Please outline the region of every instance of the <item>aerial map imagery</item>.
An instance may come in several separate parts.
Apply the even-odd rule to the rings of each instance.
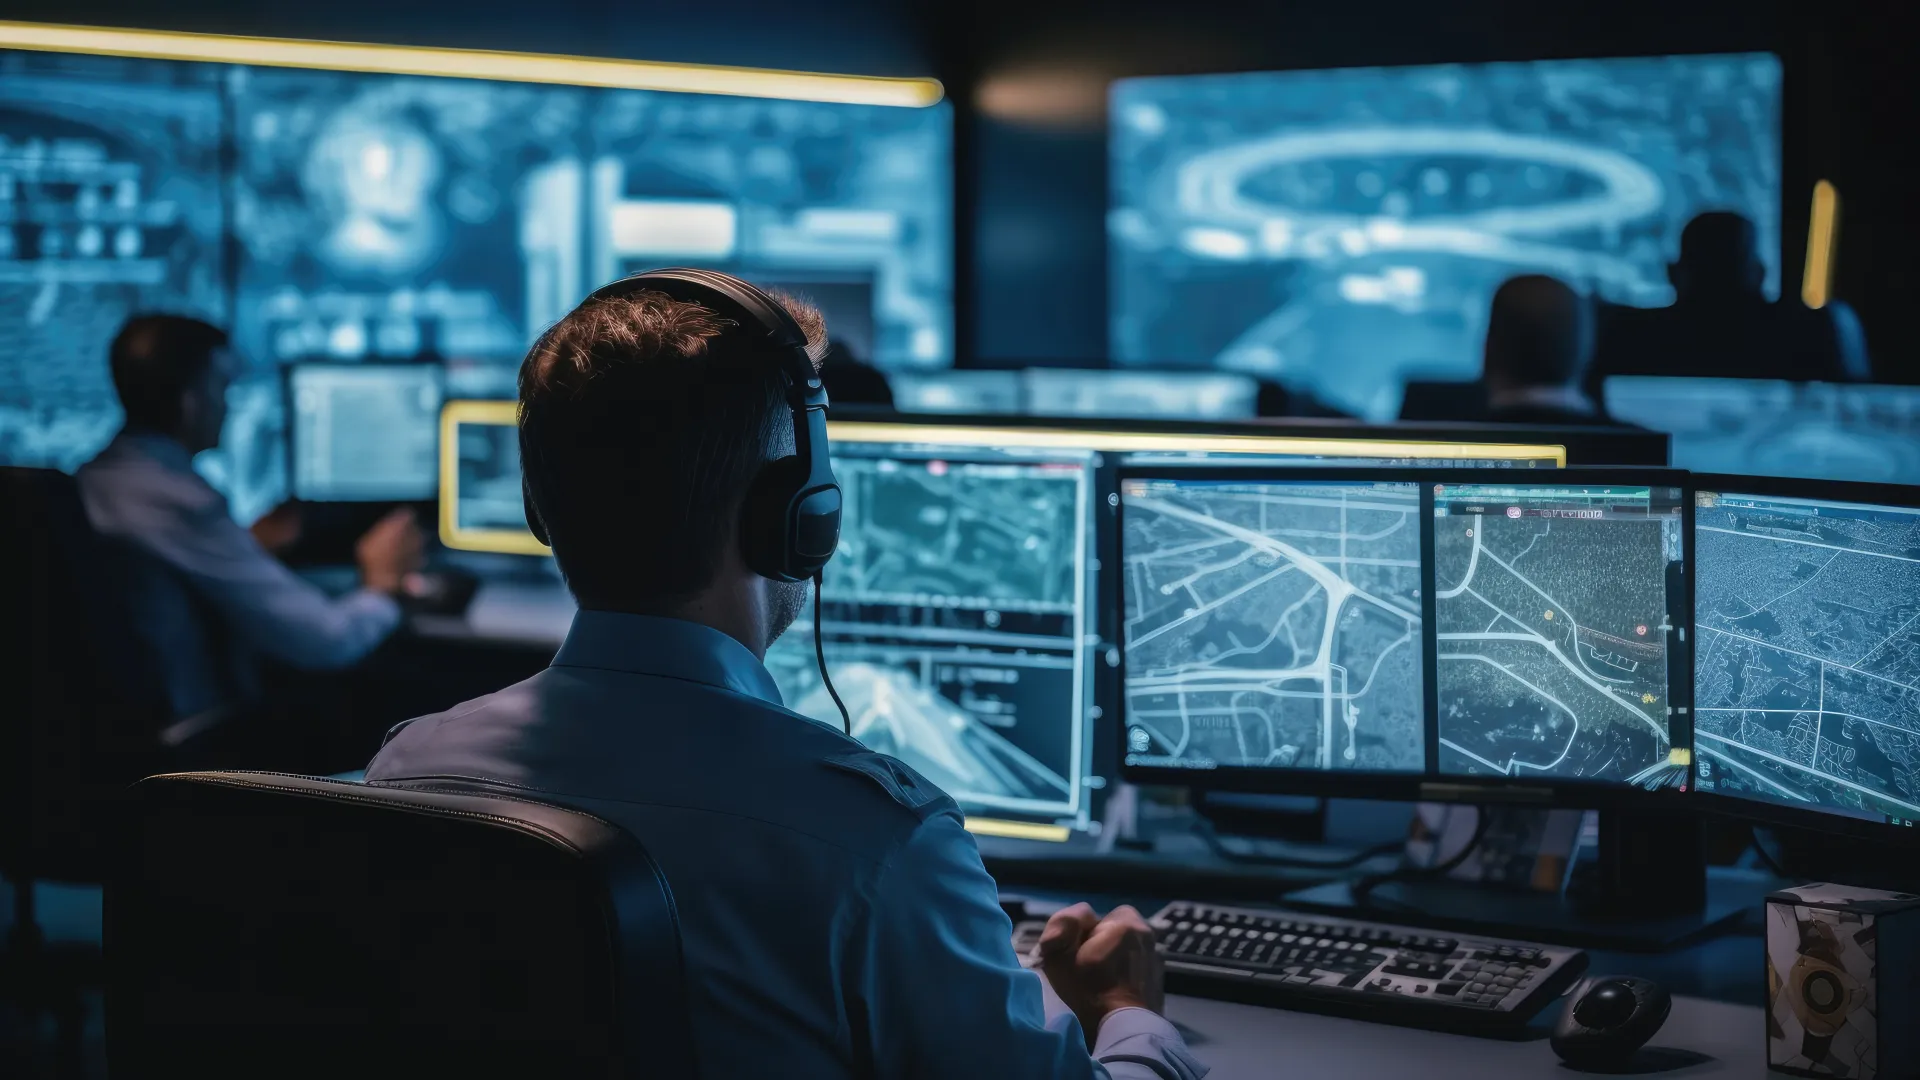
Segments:
[[[1313,481],[1274,482],[1129,480],[1122,483],[1128,764],[1192,768],[1255,767],[1418,773],[1424,768],[1420,503],[1417,485]]]
[[[1668,661],[1673,626],[1667,596],[1667,567],[1681,558],[1682,531],[1676,490],[1665,501],[1650,497],[1648,488],[1454,486],[1435,489],[1435,561],[1439,769],[1442,774],[1616,781],[1652,788],[1684,783],[1687,769],[1669,750]]]
[[[1706,492],[1696,495],[1696,621],[1698,625],[1695,734],[1700,789],[1816,808],[1874,820],[1920,818],[1920,511]]]
[[[1086,470],[1074,464],[1020,464],[861,456],[859,447],[836,447],[836,471],[846,497],[841,544],[824,577],[824,648],[834,684],[849,711],[853,735],[873,749],[898,757],[953,796],[962,806],[1060,820],[1083,812],[1087,651],[1081,630],[1086,582]],[[769,651],[765,660],[790,708],[838,727],[841,719],[815,664],[811,619],[803,616]]]

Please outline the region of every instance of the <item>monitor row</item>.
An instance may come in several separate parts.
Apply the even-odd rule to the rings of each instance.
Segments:
[[[1556,470],[1552,448],[839,422],[831,430],[847,507],[841,547],[825,577],[823,636],[830,667],[861,739],[912,764],[982,819],[1019,823],[1021,835],[1095,829],[1106,787],[1117,778],[1245,790],[1409,798],[1515,798],[1589,805],[1694,792],[1876,823],[1920,818],[1920,491],[1882,486],[1703,477],[1661,468]],[[448,408],[441,533],[451,546],[542,552],[524,526],[511,404],[470,402]],[[766,656],[789,708],[839,722],[813,660],[811,622],[800,622]]]

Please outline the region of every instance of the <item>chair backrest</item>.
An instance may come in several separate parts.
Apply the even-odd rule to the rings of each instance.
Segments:
[[[0,784],[7,804],[0,807],[0,869],[12,875],[97,879],[102,852],[96,843],[127,785],[161,766],[156,734],[168,717],[163,688],[125,607],[129,565],[123,554],[91,529],[73,478],[55,470],[0,467],[0,642],[0,685],[6,686],[7,707],[0,710]]]
[[[685,1077],[695,1076],[677,914],[668,884],[639,840],[603,819],[474,784],[368,785],[280,774],[235,772],[164,774],[137,784],[137,808],[106,895],[107,1035],[110,1068],[115,1078],[184,1075],[218,1078],[277,1074],[374,1076],[471,1075]]]

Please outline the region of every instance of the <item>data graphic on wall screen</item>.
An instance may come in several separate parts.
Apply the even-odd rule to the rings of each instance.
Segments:
[[[829,332],[860,359],[891,369],[943,369],[952,363],[950,107],[891,107],[279,68],[0,52],[0,434],[0,463],[75,465],[93,455],[119,422],[105,362],[108,340],[130,311],[167,309],[228,322],[247,369],[235,389],[223,446],[197,463],[244,518],[286,494],[288,425],[278,368],[296,362],[437,362],[469,375],[515,366],[534,337],[600,284],[640,269],[685,263],[724,270],[810,298],[829,318]]]
[[[1263,767],[1419,773],[1425,765],[1420,491],[1415,483],[1279,482],[1125,480],[1122,488],[1127,740],[1127,764],[1194,768]]]
[[[1647,787],[1679,786],[1686,778],[1684,754],[1674,755],[1669,710],[1669,658],[1685,654],[1675,629],[1682,624],[1684,519],[1678,487],[1543,485],[1436,485],[1434,506],[1439,768],[1443,774],[1615,781]]]
[[[220,191],[221,89],[212,69],[200,65],[0,51],[0,464],[72,469],[98,452],[122,419],[108,371],[108,344],[123,321],[135,312],[161,309],[218,320],[227,308],[221,257],[224,208]]]
[[[1009,460],[986,450],[936,456],[924,448],[838,444],[834,467],[846,498],[841,542],[824,580],[825,647],[834,683],[851,714],[853,735],[871,747],[900,758],[973,811],[1086,824],[1087,730],[1081,719],[1091,704],[1086,596],[1089,590],[1090,471],[1084,460]],[[820,681],[812,646],[812,621],[803,617],[769,650],[766,660],[791,708],[837,726],[840,715]]]
[[[1920,509],[1703,491],[1696,494],[1697,640],[1695,731],[1700,789],[1877,820],[1920,818]]]
[[[1119,81],[1112,90],[1110,261],[1114,359],[1123,365],[1215,367],[1242,371],[1311,390],[1329,403],[1372,419],[1392,419],[1406,378],[1470,378],[1476,376],[1490,295],[1510,275],[1545,272],[1622,305],[1657,306],[1672,301],[1665,273],[1685,221],[1704,210],[1736,210],[1756,222],[1773,292],[1778,292],[1781,68],[1770,54],[1744,54],[1146,78]]]

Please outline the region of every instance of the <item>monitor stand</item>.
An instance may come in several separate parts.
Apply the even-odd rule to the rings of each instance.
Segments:
[[[1555,893],[1498,889],[1456,880],[1413,877],[1385,882],[1356,898],[1350,879],[1288,893],[1282,901],[1289,907],[1338,916],[1413,923],[1417,926],[1627,952],[1662,952],[1717,933],[1763,899],[1766,890],[1756,882],[1707,873],[1703,824],[1696,815],[1666,811],[1600,810],[1598,854],[1585,875],[1578,874],[1566,890]]]

